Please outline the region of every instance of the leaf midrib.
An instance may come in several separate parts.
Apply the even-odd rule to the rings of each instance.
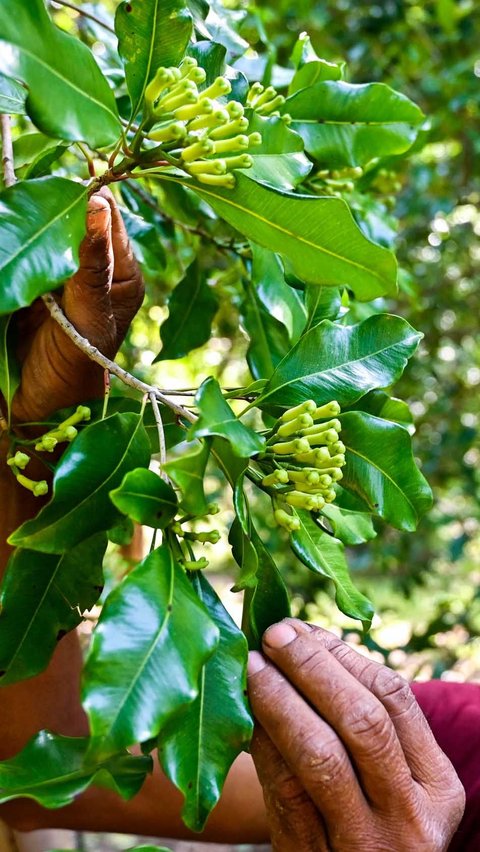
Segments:
[[[375,462],[360,452],[347,445],[346,444],[346,449],[351,453],[359,458],[367,464],[370,465],[380,472],[394,487],[404,499],[411,509],[414,517],[416,520],[418,516],[414,506],[411,502],[407,495],[385,470],[382,469],[376,461]]]

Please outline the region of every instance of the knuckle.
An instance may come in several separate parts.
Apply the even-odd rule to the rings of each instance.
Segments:
[[[339,741],[335,739],[327,740],[322,740],[317,736],[308,736],[303,740],[301,749],[296,763],[300,775],[308,779],[313,783],[325,784],[341,778],[347,769],[347,757]]]
[[[386,701],[404,712],[410,709],[416,704],[416,700],[409,684],[401,675],[382,666],[376,673],[374,677],[374,685],[380,700]]]
[[[390,721],[388,715],[381,704],[363,698],[353,704],[346,714],[345,722],[354,737],[363,737],[384,743],[389,737]]]

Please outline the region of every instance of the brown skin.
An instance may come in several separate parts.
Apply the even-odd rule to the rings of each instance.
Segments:
[[[274,852],[323,852],[329,850],[336,852],[442,852],[447,849],[464,811],[464,791],[450,762],[439,748],[407,682],[387,668],[362,657],[327,631],[295,620],[287,620],[267,630],[263,643],[264,655],[252,653],[249,666],[249,694],[257,723],[252,752],[264,791]]]
[[[292,620],[293,633],[284,647],[280,647],[273,628],[266,632],[263,657],[255,653],[251,661],[250,696],[257,723],[252,751],[264,794],[274,849],[278,852],[415,850],[433,852],[445,850],[463,811],[463,792],[452,766],[439,749],[406,684],[386,668],[372,664],[325,631]],[[143,297],[143,283],[111,192],[105,189],[90,199],[86,237],[80,252],[81,268],[65,286],[60,304],[75,327],[110,358],[114,356]],[[16,423],[45,419],[54,410],[103,395],[103,371],[73,346],[39,301],[20,316],[22,381],[12,407]],[[70,806],[57,811],[46,811],[25,799],[1,807],[0,816],[22,830],[52,826],[176,837],[193,837],[180,822],[181,797],[157,767],[136,798],[127,803],[111,792],[91,788]],[[75,633],[63,638],[46,673],[0,691],[0,760],[14,755],[41,727],[76,736],[87,733],[87,724],[79,699],[81,659]],[[242,754],[231,769],[223,795],[201,839],[228,842],[267,842],[269,834],[260,786],[250,757]],[[0,576],[10,551],[4,543],[10,532],[38,511],[41,502],[17,485],[10,471],[0,461]],[[44,477],[44,470],[30,462],[28,475]],[[6,455],[7,443],[0,439],[0,454]],[[274,629],[285,632],[289,625],[284,622]]]

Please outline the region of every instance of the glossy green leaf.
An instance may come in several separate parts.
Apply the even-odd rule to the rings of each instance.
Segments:
[[[303,332],[304,334],[324,319],[334,320],[338,317],[341,307],[341,295],[338,290],[330,288],[320,287],[310,284],[306,284],[304,292],[305,294],[305,306],[308,317]]]
[[[424,116],[420,108],[406,97],[382,83],[352,84],[341,81],[324,81],[297,92],[288,98],[283,109],[293,117],[292,126],[303,138],[307,152],[323,165],[331,167],[354,166],[363,166],[375,158],[404,154],[415,140]]]
[[[199,412],[199,419],[191,427],[187,436],[191,439],[215,435],[229,441],[235,454],[240,457],[247,458],[257,454],[263,450],[265,441],[254,430],[241,423],[223,397],[218,382],[210,376],[201,385],[196,396],[196,402]]]
[[[113,414],[102,421],[95,422],[83,429],[62,457],[55,471],[52,499],[34,519],[27,521],[9,537],[9,542],[14,545],[48,553],[61,553],[97,532],[111,528],[118,518],[118,514],[109,497],[109,492],[120,484],[125,474],[134,468],[148,465],[150,458],[150,445],[139,415],[131,413]]]
[[[0,316],[0,391],[6,403],[8,420],[10,421],[11,403],[20,383],[20,366],[15,353],[14,344],[12,339],[11,316]]]
[[[117,523],[107,531],[108,540],[113,543],[123,547],[131,543],[135,533],[135,526],[131,518],[125,516]]]
[[[111,144],[118,138],[121,129],[113,93],[97,65],[91,52],[81,41],[56,27],[48,14],[43,0],[15,0],[14,14],[10,0],[0,0],[0,40],[8,44],[0,48],[0,66],[3,71],[25,82],[28,87],[27,111],[37,128],[48,135],[74,142],[84,140],[94,148]]]
[[[189,186],[202,198],[209,203],[216,213],[249,239],[289,259],[295,273],[301,280],[331,286],[348,286],[361,301],[396,292],[396,262],[393,253],[367,240],[357,226],[346,203],[339,198],[298,195],[262,185],[237,170],[235,188],[231,190],[203,186],[188,179],[168,177],[164,179],[179,181]]]
[[[114,790],[125,799],[131,799],[140,789],[147,774],[151,772],[153,765],[150,757],[130,755],[125,751],[100,762],[88,760],[89,738],[76,738],[57,735],[47,731],[41,731],[30,740],[22,751],[13,758],[0,763],[0,804],[19,797],[32,799],[46,808],[61,808],[72,803],[76,797],[92,784]]]
[[[158,529],[164,529],[176,515],[178,508],[178,503],[176,495],[172,487],[157,474],[143,467],[127,472],[119,487],[110,492],[110,498],[117,509],[138,523]]]
[[[413,416],[408,405],[405,401],[390,396],[387,392],[380,390],[375,390],[366,395],[353,406],[355,410],[360,410],[381,418],[395,422],[408,428],[413,426]]]
[[[81,184],[55,177],[46,177],[26,182],[20,182],[0,193],[0,275],[2,282],[0,297],[0,314],[10,313],[33,302],[38,296],[57,286],[78,269],[78,249],[85,232],[87,188]]]
[[[261,144],[251,149],[253,165],[247,172],[249,177],[281,189],[292,190],[309,174],[312,168],[312,162],[304,155],[304,144],[300,135],[293,131],[284,123],[280,117],[263,117],[253,113],[250,119],[249,132],[259,132],[263,138]]]
[[[194,43],[190,44],[187,51],[188,55],[194,57],[198,63],[206,72],[206,78],[205,85],[208,86],[219,76],[223,75],[226,70],[226,48],[221,44],[213,41],[201,40]]]
[[[311,570],[333,581],[335,589],[335,598],[337,605],[342,612],[355,619],[359,619],[368,629],[374,613],[373,608],[369,600],[357,590],[352,581],[350,576],[342,542],[325,532],[316,521],[311,513],[304,510],[295,510],[300,522],[300,528],[291,534],[291,546],[297,557]]]
[[[290,605],[288,592],[282,577],[269,551],[256,532],[252,529],[252,545],[255,549],[258,561],[258,566],[256,576],[256,582],[252,589],[248,589],[245,596],[243,627],[247,634],[250,649],[261,649],[262,637],[266,629],[273,624],[291,615]]]
[[[235,561],[240,568],[240,572],[235,581],[232,591],[237,592],[255,586],[258,567],[258,556],[255,548],[251,540],[250,534],[246,533],[238,514],[234,519],[230,530],[228,539],[232,550],[232,554]]]
[[[278,366],[258,400],[259,407],[274,408],[288,408],[310,398],[314,399],[319,405],[335,399],[343,406],[348,405],[372,389],[386,387],[399,378],[423,335],[417,332],[402,318],[390,315],[373,315],[361,323],[351,326],[341,326],[326,320],[317,325],[304,335]]]
[[[26,114],[25,102],[28,94],[27,89],[18,82],[10,77],[0,73],[0,113],[13,114]]]
[[[406,429],[397,424],[356,410],[341,416],[342,429],[341,438],[346,447],[346,463],[342,485],[360,496],[367,504],[370,510],[384,519],[396,528],[407,531],[415,530],[421,517],[432,505],[432,492],[427,482],[416,466],[413,456],[410,437]]]
[[[252,256],[252,282],[262,304],[269,313],[286,327],[291,340],[294,344],[302,333],[306,320],[306,311],[299,293],[287,284],[280,260],[276,254],[252,242],[251,246]],[[324,288],[311,285],[314,292],[324,292]],[[336,293],[329,288],[327,292]]]
[[[201,441],[194,444],[192,449],[186,446],[185,451],[165,464],[163,469],[176,485],[181,489],[182,495],[181,506],[184,511],[196,515],[203,515],[208,513],[208,505],[204,491],[204,476],[210,452],[210,441]]]
[[[214,291],[208,284],[206,272],[200,269],[197,260],[188,269],[184,278],[175,288],[168,301],[169,315],[162,325],[160,331],[160,335],[162,342],[162,349],[153,362],[184,357],[192,350],[205,344],[210,339],[212,322],[218,308],[218,300]]]
[[[39,674],[48,664],[59,639],[83,621],[83,613],[96,603],[103,589],[103,577],[102,564],[107,542],[106,537],[102,532],[60,555],[45,554],[23,549],[16,550],[10,559],[0,592],[0,673],[0,682],[2,686]]]
[[[376,531],[373,525],[372,514],[366,510],[364,503],[351,493],[342,488],[341,495],[334,502],[323,507],[321,514],[328,519],[335,536],[346,546],[354,546],[376,538]]]
[[[184,54],[192,33],[192,20],[185,0],[132,0],[119,4],[115,19],[115,28],[119,41],[119,52],[124,62],[127,84],[132,103],[132,116],[136,115],[141,108],[146,87],[160,66],[178,65]]]
[[[234,623],[205,577],[201,574],[195,577],[193,585],[219,632],[219,644],[213,655],[205,665],[200,678],[199,695],[179,718],[174,718],[161,733],[159,755],[164,772],[186,797],[181,814],[185,823],[192,831],[201,831],[211,811],[219,799],[227,773],[238,754],[247,747],[254,726],[245,695],[246,683],[247,644],[243,635]]]
[[[245,280],[245,297],[240,307],[242,324],[249,337],[250,341],[246,357],[253,379],[269,378],[290,348],[289,336],[286,327],[269,312],[262,304],[250,280]]]
[[[342,80],[343,72],[342,66],[318,58],[302,65],[296,72],[288,88],[288,94],[292,95],[299,91],[313,86],[317,83],[329,80]]]
[[[15,169],[18,177],[23,179],[41,177],[47,174],[52,164],[61,157],[69,145],[38,132],[24,133],[15,140],[13,148]]]
[[[149,554],[108,597],[93,636],[91,648],[85,665],[82,695],[84,707],[90,720],[93,752],[104,755],[137,742],[142,742],[158,735],[165,723],[181,708],[193,701],[198,694],[198,679],[203,666],[218,644],[218,631],[180,566],[175,563],[169,550],[163,546]]]

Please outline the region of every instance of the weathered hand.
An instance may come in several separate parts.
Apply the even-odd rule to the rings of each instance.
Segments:
[[[65,284],[60,303],[67,317],[79,332],[108,357],[114,357],[143,298],[143,286],[141,274],[131,249],[123,221],[112,194],[106,187],[90,198],[87,219],[87,234],[80,248],[80,267],[76,274]],[[101,395],[103,384],[103,370],[78,349],[51,317],[39,299],[33,306],[20,314],[18,322],[19,354],[22,365],[21,385],[13,401],[13,413],[16,420],[23,422],[41,420],[55,410]]]
[[[249,666],[249,696],[257,722],[252,752],[264,793],[275,852],[442,852],[447,849],[464,809],[464,790],[449,760],[440,749],[407,683],[396,673],[361,656],[327,631],[290,619],[270,628],[264,636],[263,655],[252,653]]]

